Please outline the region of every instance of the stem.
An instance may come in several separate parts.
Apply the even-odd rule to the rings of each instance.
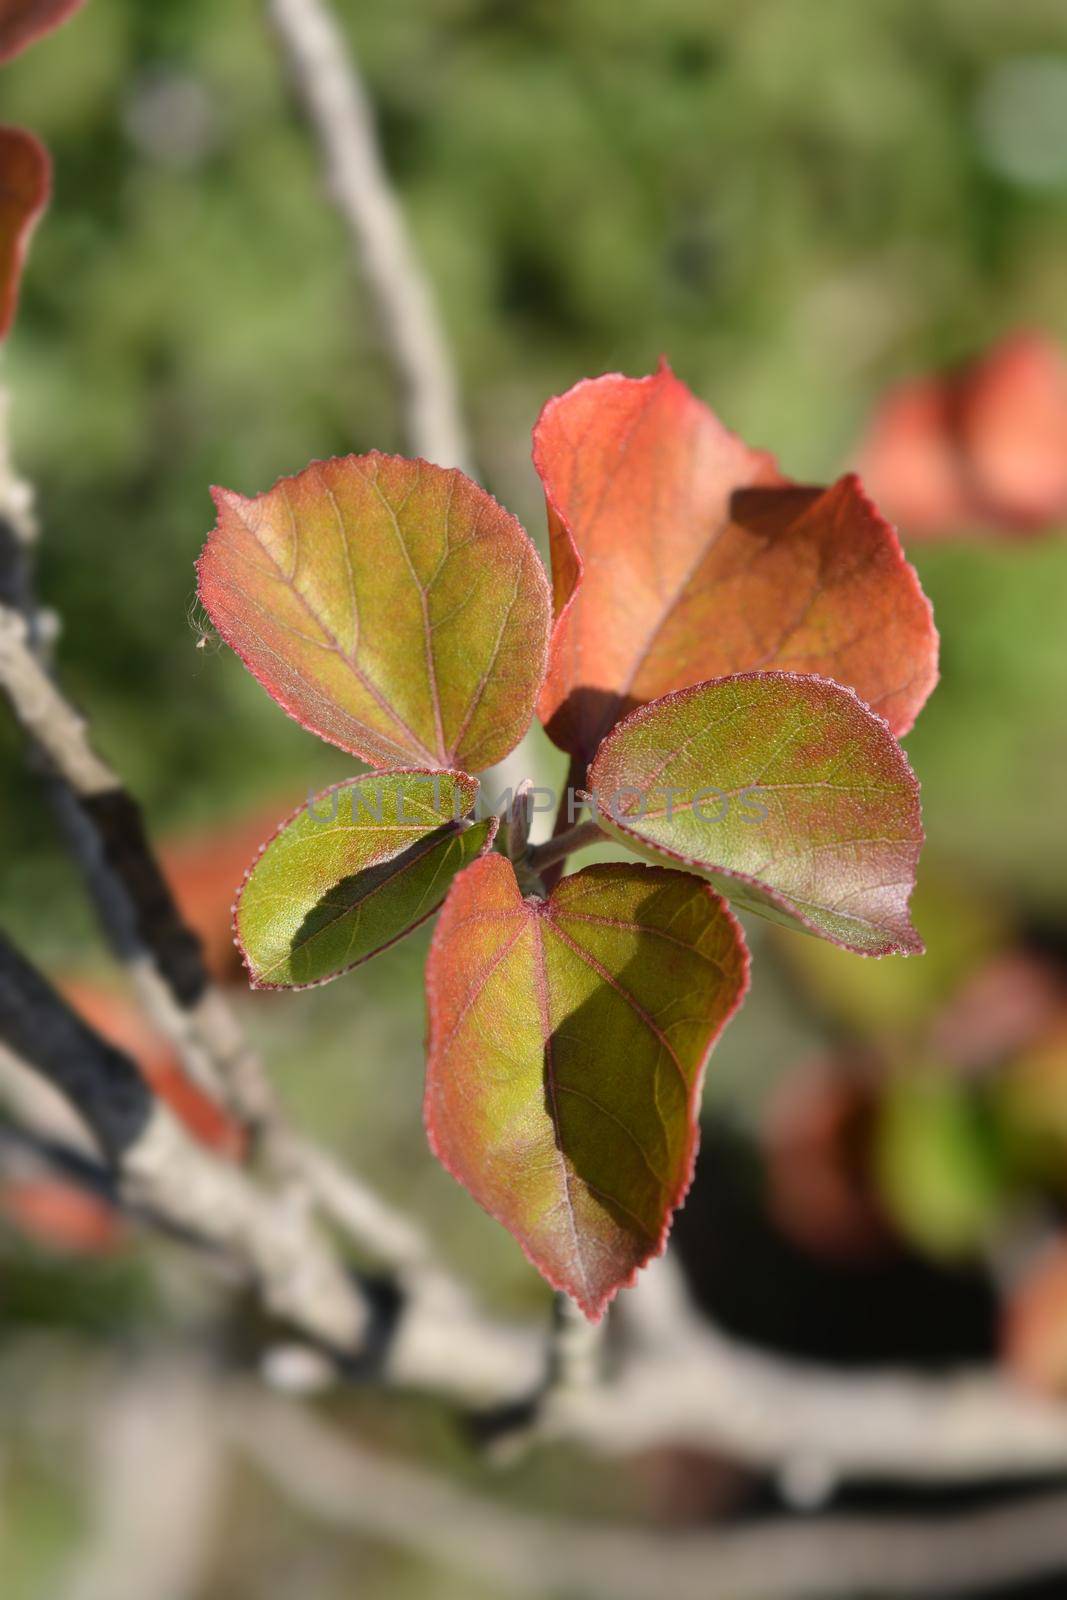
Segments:
[[[570,805],[571,796],[585,782],[585,767],[578,757],[571,755],[564,787],[559,801],[550,842],[555,841],[568,832],[568,825],[574,826],[574,817]],[[564,858],[557,856],[543,876],[544,890],[549,894],[561,878]],[[578,812],[585,808],[578,806]]]
[[[540,875],[544,868],[563,863],[572,852],[603,840],[606,836],[598,823],[591,819],[576,824],[566,831],[531,849],[527,857],[526,866]]]

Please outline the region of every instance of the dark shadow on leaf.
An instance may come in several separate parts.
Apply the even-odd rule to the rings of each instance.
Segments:
[[[580,735],[583,759],[582,782],[588,765],[592,760],[601,741],[614,725],[643,702],[632,695],[620,695],[601,689],[580,687],[571,691],[556,713],[545,725],[550,738],[559,740],[562,747],[569,747],[575,742],[573,736],[576,731]]]
[[[650,1219],[646,1229],[639,1229],[633,1211],[613,1198],[621,1170],[614,1150],[632,1159],[629,1139],[620,1127],[612,1133],[610,1121],[590,1106],[589,1099],[604,1100],[603,1088],[610,1075],[629,1072],[636,1064],[634,1057],[611,1055],[611,1039],[620,1010],[632,1010],[620,990],[634,995],[646,962],[639,950],[620,970],[611,972],[618,989],[601,980],[589,996],[555,1027],[544,1049],[544,1106],[554,1130],[554,1142],[576,1177],[595,1191],[594,1200],[645,1252],[653,1250],[661,1229]],[[661,882],[639,903],[634,920],[642,921],[672,889]],[[663,1171],[663,1152],[650,1153],[650,1165]],[[679,979],[684,981],[684,968],[678,963]],[[671,871],[672,880],[688,876]],[[636,1019],[642,1035],[648,1029]],[[567,1094],[567,1086],[580,1092]],[[648,869],[651,874],[666,869]]]
[[[306,945],[422,859],[431,851],[461,832],[459,824],[448,822],[390,858],[342,879],[321,897],[307,912],[289,944],[291,956],[297,958]],[[383,947],[417,926],[442,903],[452,878],[442,877],[440,896],[425,908],[418,921],[383,942]]]
[[[732,494],[730,504],[731,520],[748,531],[771,538],[788,533],[795,522],[827,492],[822,488],[791,484],[777,487],[756,487],[740,489]]]

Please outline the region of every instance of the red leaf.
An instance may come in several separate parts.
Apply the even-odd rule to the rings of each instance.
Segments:
[[[1034,1264],[1014,1289],[1004,1313],[1002,1329],[1002,1350],[1005,1361],[1014,1377],[1031,1388],[1041,1392],[1062,1395],[1067,1391],[1067,1244],[1061,1243]]]
[[[34,226],[46,206],[50,190],[51,164],[46,150],[32,134],[20,128],[0,126],[0,340],[6,336],[14,318],[21,272]]]
[[[1059,348],[1039,335],[1019,334],[1000,343],[965,377],[960,403],[959,438],[978,503],[993,522],[1024,531],[1040,529],[1067,517],[1067,362]]]
[[[910,381],[893,388],[881,403],[858,455],[860,471],[879,503],[909,536],[935,538],[985,531],[1012,534],[1042,531],[1067,519],[1067,363],[1060,348],[1040,334],[1019,333],[1005,338],[973,363],[949,373]]]
[[[214,491],[219,519],[198,562],[200,596],[218,631],[272,697],[302,726],[377,767],[421,765],[477,771],[501,760],[526,732],[545,667],[549,602],[545,572],[523,528],[493,498],[458,471],[374,452],[316,463],[250,501],[227,490]]]
[[[704,679],[767,667],[814,673],[850,686],[901,734],[909,728],[936,680],[937,639],[927,601],[891,530],[850,475],[827,490],[799,487],[782,478],[770,456],[745,446],[666,367],[639,381],[615,375],[585,381],[547,404],[534,431],[534,461],[545,488],[549,516],[556,619],[539,713],[555,743],[586,763],[604,734],[627,710]]]
[[[893,388],[880,405],[858,459],[858,469],[873,496],[908,537],[935,536],[945,529],[963,529],[977,518],[960,464],[954,433],[952,395],[940,379],[925,378]]]
[[[0,0],[0,63],[9,61],[38,39],[56,29],[79,9],[85,0]]]
[[[510,1230],[547,1282],[571,1295],[592,1320],[649,1259],[662,1252],[672,1216],[690,1186],[698,1136],[697,1118],[703,1069],[713,1044],[746,992],[748,959],[740,929],[717,895],[695,878],[669,870],[622,864],[595,866],[563,879],[547,901],[522,897],[510,862],[490,854],[456,878],[438,924],[427,968],[429,1036],[425,1121],[433,1152],[484,1208]]]

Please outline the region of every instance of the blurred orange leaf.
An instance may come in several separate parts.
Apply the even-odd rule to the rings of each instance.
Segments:
[[[1067,1391],[1067,1245],[1062,1244],[1037,1261],[1016,1286],[1007,1303],[1002,1324],[1002,1350],[1004,1359],[1012,1373],[1027,1385],[1040,1391],[1062,1394]]]
[[[983,531],[1017,535],[1042,531],[1067,520],[1067,361],[1057,344],[1040,334],[1023,332],[1010,335],[963,369],[905,382],[890,391],[879,406],[858,456],[858,468],[882,509],[911,537],[938,538]]]
[[[78,1255],[107,1255],[123,1245],[128,1228],[118,1212],[102,1198],[76,1185],[54,1178],[9,1179],[0,1185],[0,1214],[26,1238],[50,1248]]]

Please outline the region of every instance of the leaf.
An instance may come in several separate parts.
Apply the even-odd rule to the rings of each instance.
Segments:
[[[0,1218],[36,1246],[75,1256],[105,1257],[114,1253],[127,1243],[132,1228],[125,1218],[101,1196],[95,1194],[75,1182],[44,1176],[0,1180]]]
[[[1021,532],[1039,530],[1067,519],[1067,361],[1058,345],[1039,335],[1019,333],[1002,340],[965,376],[965,393],[959,416],[960,439],[976,497],[985,510],[987,521]]]
[[[1067,1245],[1061,1237],[1051,1248],[1047,1245],[1034,1259],[1026,1261],[1021,1270],[1014,1275],[1002,1320],[1001,1335],[1001,1355],[1013,1379],[1026,1388],[1062,1398],[1067,1391]]]
[[[460,472],[374,452],[317,462],[253,500],[215,489],[218,521],[198,562],[200,597],[219,633],[289,716],[328,741],[375,765],[486,768],[504,757],[525,733],[544,671],[549,607],[546,574],[520,523]]]
[[[634,712],[606,738],[589,772],[601,826],[641,855],[697,871],[741,907],[822,936],[862,954],[921,953],[924,946],[909,922],[908,907],[922,835],[918,786],[904,754],[883,723],[849,690],[818,678],[781,673],[753,673],[717,680],[675,693]]]
[[[1014,333],[962,368],[906,381],[890,390],[879,405],[859,452],[860,469],[873,494],[911,538],[941,538],[985,531],[1013,537],[1043,531],[1067,520],[1067,361],[1060,347],[1042,334]]]
[[[562,880],[548,900],[522,899],[511,863],[497,854],[478,861],[455,881],[437,927],[427,968],[429,1043],[425,1120],[431,1146],[442,1163],[486,1210],[510,1230],[547,1282],[567,1292],[595,1322],[615,1293],[664,1247],[672,1215],[690,1184],[698,1139],[697,1117],[703,1068],[712,1046],[745,994],[748,962],[742,934],[726,907],[709,888],[686,874],[625,864],[594,865]]]
[[[305,988],[326,982],[366,961],[425,921],[440,905],[455,874],[491,845],[496,829],[495,816],[465,827],[461,821],[475,805],[478,782],[464,773],[419,770],[366,775],[341,783],[314,797],[281,824],[246,875],[234,911],[234,931],[254,988]]]
[[[34,226],[45,208],[50,192],[51,166],[47,151],[31,133],[17,127],[0,127],[0,340],[7,336],[14,318],[21,272]]]
[[[771,456],[743,445],[664,365],[656,374],[636,381],[615,374],[583,382],[546,406],[534,431],[534,461],[546,491],[552,552],[555,616],[549,670],[537,710],[553,741],[584,763],[612,724],[631,708],[698,681],[751,669],[780,668],[821,674],[852,687],[901,734],[909,728],[936,681],[937,638],[928,603],[891,530],[850,475],[826,490],[800,487],[782,479]]]
[[[80,8],[85,0],[0,0],[0,64],[11,60],[38,39],[56,29]]]
[[[907,540],[944,536],[976,525],[981,519],[964,478],[954,435],[953,398],[948,386],[937,377],[925,377],[893,386],[879,403],[857,457],[857,467],[872,496],[899,527]]]

